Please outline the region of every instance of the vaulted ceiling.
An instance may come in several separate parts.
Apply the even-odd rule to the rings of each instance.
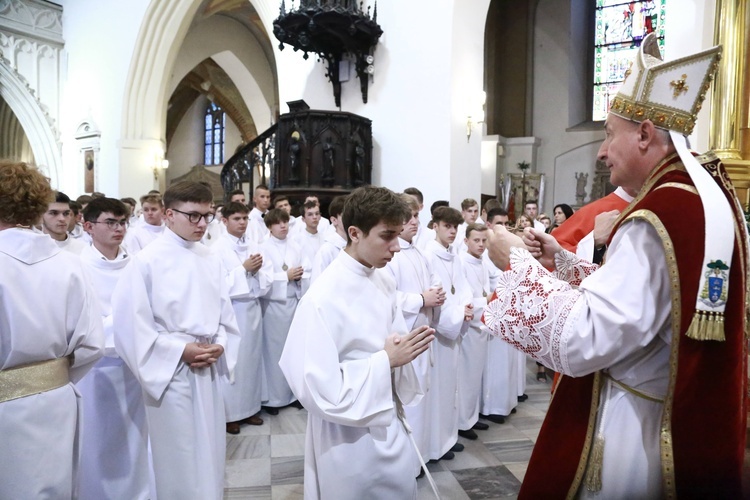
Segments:
[[[258,130],[251,114],[236,84],[221,66],[211,58],[207,58],[194,67],[179,83],[169,99],[166,131],[168,148],[178,126],[187,112],[202,94],[221,107],[238,128],[244,143],[249,142],[265,129]],[[222,16],[230,18],[239,23],[255,37],[275,73],[274,57],[271,42],[258,14],[249,0],[206,0],[193,21],[193,26],[212,16]]]

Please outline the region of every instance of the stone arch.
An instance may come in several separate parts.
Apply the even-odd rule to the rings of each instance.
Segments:
[[[59,133],[56,128],[53,121],[24,78],[11,68],[7,61],[0,56],[0,94],[17,118],[28,138],[37,166],[48,176],[53,187],[57,187],[59,183],[59,175],[62,165],[59,137]]]
[[[169,97],[168,89],[177,56],[193,20],[205,0],[178,0],[171,2],[152,0],[145,13],[136,41],[125,86],[126,90],[123,102],[123,116],[120,146],[120,191],[125,192],[140,192],[143,181],[150,170],[145,159],[151,157],[153,151],[165,151],[166,110]],[[279,6],[274,0],[251,0],[268,34],[272,32],[272,22]]]

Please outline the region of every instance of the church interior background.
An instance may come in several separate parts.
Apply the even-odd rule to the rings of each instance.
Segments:
[[[463,198],[510,197],[504,190],[521,176],[520,163],[532,182],[526,196],[540,196],[541,211],[549,211],[556,202],[580,205],[607,193],[606,172],[596,165],[596,152],[603,137],[601,108],[612,91],[606,80],[622,69],[614,60],[598,60],[597,30],[625,30],[630,26],[658,23],[665,58],[673,59],[720,42],[724,45],[722,69],[690,141],[697,151],[717,150],[737,183],[743,204],[747,204],[748,166],[747,0],[664,0],[641,2],[610,0],[540,0],[509,2],[498,0],[442,0],[426,6],[415,2],[380,2],[375,10],[383,33],[373,51],[367,104],[363,102],[357,74],[341,76],[341,107],[336,106],[324,65],[314,54],[306,60],[293,50],[280,50],[272,25],[280,12],[280,0],[135,0],[125,3],[112,0],[0,0],[0,156],[33,161],[47,172],[54,186],[74,197],[95,190],[114,196],[137,196],[190,174],[216,181],[225,160],[278,121],[279,115],[289,112],[286,102],[303,100],[314,110],[341,110],[372,120],[371,182],[398,190],[417,185],[428,200],[447,199],[456,207]],[[253,169],[256,183],[270,167]],[[300,7],[297,0],[284,3],[287,10]]]
[[[557,202],[579,206],[608,193],[607,172],[596,161],[612,79],[625,70],[616,59],[600,58],[603,32],[656,22],[665,59],[675,59],[720,43],[724,46],[721,68],[690,140],[696,151],[714,150],[723,158],[745,208],[750,201],[750,49],[748,0],[659,0],[639,3],[616,0],[458,0],[362,2],[383,30],[372,55],[368,76],[368,100],[363,103],[361,83],[353,71],[340,76],[340,106],[336,105],[324,63],[289,49],[281,50],[272,27],[281,10],[279,0],[0,0],[0,156],[36,163],[49,177],[54,187],[73,197],[96,190],[114,197],[138,197],[152,189],[163,190],[177,178],[209,179],[221,198],[220,174],[225,161],[279,121],[279,116],[289,112],[288,102],[303,100],[313,110],[348,112],[371,120],[370,182],[399,191],[414,185],[424,192],[426,205],[443,198],[456,208],[464,198],[500,197],[519,206],[524,196],[540,198],[540,211],[549,213]],[[282,414],[275,424],[243,433],[228,444],[228,496],[290,498],[298,488],[304,414]],[[475,478],[469,474],[455,491],[459,470],[500,464],[498,457],[507,458],[508,481],[493,488],[513,496],[546,408],[547,388],[534,386],[533,367],[529,377],[530,401],[497,441],[484,444],[454,464],[432,467],[441,487],[457,493],[449,498],[491,498],[469,494]],[[269,163],[259,163],[252,170],[252,185],[271,175]],[[301,0],[285,1],[286,10],[299,8]]]

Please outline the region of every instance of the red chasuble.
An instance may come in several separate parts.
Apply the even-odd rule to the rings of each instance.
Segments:
[[[616,210],[622,212],[630,203],[614,193],[609,194],[582,207],[578,210],[551,233],[563,248],[574,253],[580,240],[590,233],[594,228],[595,217],[601,213]]]
[[[746,435],[747,345],[745,337],[746,259],[747,252],[745,222],[726,172],[716,158],[698,157],[713,176],[734,208],[736,239],[729,277],[729,290],[724,322],[725,341],[695,340],[685,334],[694,315],[704,250],[704,216],[700,199],[677,154],[661,163],[652,173],[638,196],[621,216],[615,229],[632,219],[645,220],[653,225],[662,239],[670,273],[673,278],[672,295],[673,338],[670,360],[670,381],[661,421],[661,464],[666,498],[741,498],[741,478]],[[599,373],[578,378],[563,377],[553,399],[536,443],[519,496],[526,499],[575,497],[585,472],[595,427],[598,402]]]

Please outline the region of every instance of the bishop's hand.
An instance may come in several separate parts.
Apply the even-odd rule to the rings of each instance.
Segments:
[[[503,271],[507,269],[509,262],[510,251],[512,247],[526,248],[522,239],[516,235],[510,232],[503,225],[495,225],[491,231],[488,231],[488,241],[487,246],[489,258],[497,268]]]
[[[530,228],[524,229],[523,241],[526,247],[533,256],[547,269],[555,269],[555,254],[562,250],[561,246],[553,236],[542,231]]]

